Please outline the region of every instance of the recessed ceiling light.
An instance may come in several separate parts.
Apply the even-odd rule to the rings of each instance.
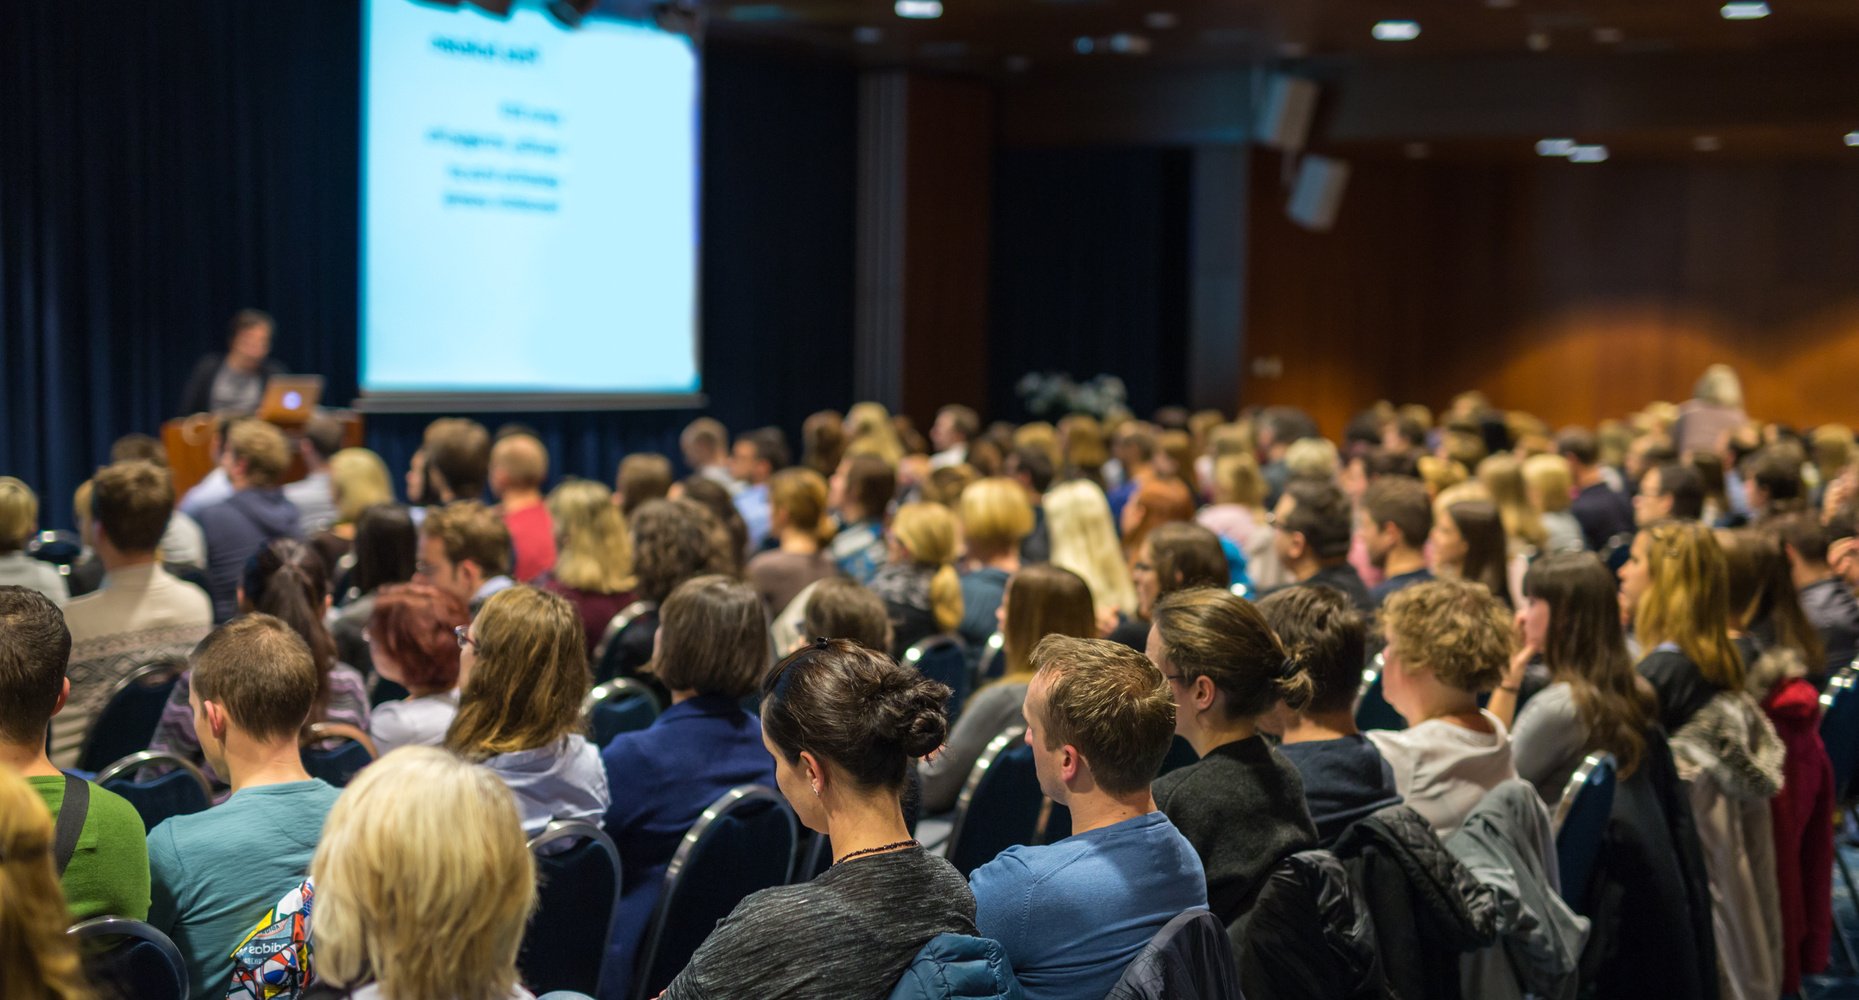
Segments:
[[[1023,55],[1011,55],[1004,60],[1004,67],[1010,72],[1018,73],[1024,72],[1030,68],[1031,64],[1030,58]]]
[[[1551,35],[1545,31],[1533,31],[1526,38],[1526,45],[1531,51],[1540,52],[1548,50],[1551,45]]]
[[[1722,142],[1719,137],[1712,135],[1701,135],[1694,138],[1692,143],[1695,150],[1701,152],[1713,152],[1721,150]]]
[[[1570,155],[1577,145],[1574,139],[1560,138],[1551,138],[1538,141],[1535,148],[1538,155],[1548,157],[1565,157]]]
[[[1431,151],[1429,145],[1423,142],[1409,142],[1404,145],[1404,152],[1407,158],[1415,160],[1423,160],[1429,158]]]
[[[880,28],[868,26],[854,28],[853,37],[856,43],[868,45],[881,42],[884,34]]]
[[[1767,17],[1772,12],[1765,0],[1730,0],[1719,9],[1722,18],[1728,20],[1752,20]]]
[[[1150,40],[1144,36],[1127,33],[1118,33],[1109,37],[1106,41],[1106,46],[1111,52],[1128,55],[1145,55],[1150,51],[1151,45]]]
[[[1609,157],[1609,151],[1605,145],[1577,145],[1569,151],[1568,160],[1573,163],[1596,163],[1605,162]]]
[[[896,0],[894,9],[897,16],[909,19],[932,19],[939,18],[943,12],[942,0]]]
[[[1859,131],[1853,131],[1845,134],[1844,139],[1845,145],[1849,147],[1859,147]]]
[[[1421,28],[1418,22],[1407,20],[1385,20],[1376,23],[1370,32],[1375,39],[1385,41],[1406,41],[1416,39],[1420,34]]]
[[[1144,23],[1146,27],[1156,30],[1165,30],[1175,28],[1179,23],[1178,16],[1172,12],[1162,11],[1155,11],[1144,16]]]
[[[1090,54],[1095,50],[1096,46],[1095,40],[1088,36],[1078,36],[1074,42],[1074,48],[1077,53],[1082,54]]]
[[[1622,41],[1624,37],[1624,33],[1621,29],[1612,27],[1596,27],[1593,33],[1594,40],[1600,44],[1616,44]]]

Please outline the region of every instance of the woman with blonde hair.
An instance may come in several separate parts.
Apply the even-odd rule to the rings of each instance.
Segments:
[[[1047,563],[1023,566],[1008,582],[995,615],[1003,642],[1004,669],[1002,675],[982,688],[966,703],[944,747],[934,758],[923,761],[918,768],[922,783],[922,811],[928,816],[952,810],[972,767],[989,742],[1010,725],[1021,720],[1026,691],[1034,673],[1031,651],[1044,636],[1056,634],[1078,638],[1098,637],[1090,589],[1077,574]]]
[[[1072,571],[1089,584],[1102,632],[1104,622],[1117,616],[1136,614],[1138,602],[1129,568],[1113,525],[1109,504],[1102,490],[1090,480],[1076,480],[1059,484],[1045,495],[1043,506],[1052,543],[1051,564]]]
[[[53,857],[53,822],[43,800],[27,781],[10,768],[0,767],[0,984],[9,1000],[84,1000],[92,995],[84,979],[74,941],[65,934],[71,920]]]
[[[39,502],[37,496],[22,480],[9,476],[0,476],[0,585],[18,585],[41,592],[56,603],[64,604],[69,598],[69,589],[64,577],[50,564],[35,559],[24,550],[38,529]]]
[[[611,619],[637,599],[631,538],[612,492],[600,482],[570,478],[549,493],[546,503],[554,526],[557,544],[557,558],[553,568],[536,582],[540,588],[561,595],[573,605],[581,619],[589,655],[597,647]]]
[[[848,411],[844,420],[845,454],[860,453],[876,454],[895,469],[903,461],[904,449],[890,414],[882,404],[870,401],[855,403]]]
[[[314,932],[315,968],[319,980],[357,1000],[528,1000],[532,995],[520,986],[516,963],[526,925],[536,906],[536,869],[511,794],[494,775],[433,747],[406,747],[391,752],[355,776],[329,812],[309,871],[315,886]]]
[[[1104,426],[1096,417],[1082,413],[1070,414],[1058,422],[1057,428],[1064,461],[1055,467],[1063,470],[1063,478],[1079,477],[1089,480],[1101,489],[1104,485],[1102,467],[1110,460]]]
[[[1447,490],[1468,480],[1468,473],[1465,467],[1460,463],[1434,455],[1422,455],[1417,460],[1417,467],[1419,475],[1426,487],[1430,496],[1437,498]]]
[[[969,568],[960,578],[964,610],[959,631],[972,653],[978,653],[996,629],[996,613],[1009,578],[1021,568],[1021,543],[1034,530],[1034,513],[1023,488],[1013,479],[995,477],[975,481],[962,492],[958,506]]]
[[[1637,641],[1646,652],[1635,669],[1652,684],[1658,696],[1658,717],[1668,733],[1675,733],[1720,692],[1743,689],[1745,664],[1730,635],[1731,623],[1727,560],[1710,527],[1698,522],[1664,521],[1642,529],[1633,540],[1628,560],[1619,573],[1622,609],[1631,617]]]
[[[1547,534],[1537,509],[1531,505],[1520,459],[1507,452],[1500,452],[1484,459],[1477,467],[1476,478],[1486,487],[1499,510],[1512,555],[1523,554],[1527,556],[1543,550],[1547,542]]]
[[[955,565],[959,529],[953,512],[938,503],[919,502],[902,505],[895,514],[887,532],[887,561],[868,586],[885,601],[894,629],[894,654],[899,656],[916,642],[935,634],[956,631],[963,617],[962,591]]]
[[[1340,456],[1335,444],[1324,437],[1308,437],[1295,441],[1286,449],[1284,463],[1290,476],[1334,481],[1340,470]]]
[[[364,511],[377,504],[393,504],[394,496],[388,469],[377,453],[365,448],[343,448],[329,458],[330,489],[337,513],[335,522],[317,533],[311,540],[331,571],[332,577],[340,578],[349,567],[343,563],[353,549],[357,525]]]
[[[498,774],[515,794],[527,835],[535,836],[554,820],[598,822],[610,804],[607,780],[597,749],[582,736],[582,705],[591,686],[583,631],[573,606],[561,596],[520,584],[488,598],[469,627],[459,629],[459,707],[445,738],[445,748]]]
[[[1198,523],[1245,550],[1258,527],[1266,523],[1268,514],[1264,506],[1268,486],[1253,455],[1244,453],[1218,455],[1213,461],[1213,503],[1201,509],[1195,518]]]
[[[745,567],[745,578],[762,597],[770,616],[778,616],[806,586],[838,574],[838,566],[827,548],[836,530],[828,514],[829,487],[826,479],[811,468],[793,467],[776,472],[769,481],[770,523],[771,536],[778,540],[778,548],[756,554]]]
[[[1544,535],[1542,550],[1545,554],[1582,551],[1585,547],[1579,522],[1570,511],[1573,494],[1573,476],[1566,458],[1558,454],[1538,454],[1525,459],[1521,468],[1528,503],[1538,512]]]

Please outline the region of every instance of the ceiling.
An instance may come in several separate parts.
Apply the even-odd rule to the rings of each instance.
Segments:
[[[789,42],[841,51],[869,66],[905,66],[995,75],[1088,67],[1108,62],[1184,65],[1237,65],[1267,60],[1335,57],[1402,60],[1477,54],[1583,55],[1752,50],[1859,43],[1859,0],[1770,0],[1773,15],[1759,20],[1727,21],[1718,14],[1719,0],[1084,0],[944,0],[944,15],[931,21],[898,18],[890,0],[709,0],[709,31],[722,37]],[[1371,38],[1371,26],[1383,19],[1411,19],[1422,25],[1418,39],[1387,43]]]

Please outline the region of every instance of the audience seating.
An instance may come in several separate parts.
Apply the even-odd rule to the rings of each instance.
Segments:
[[[642,616],[657,609],[655,602],[641,600],[631,603],[611,618],[591,658],[594,669],[594,678],[597,683],[616,677],[628,675],[644,664],[626,662],[627,644],[621,640],[622,634]]]
[[[1565,786],[1552,820],[1560,879],[1560,895],[1578,914],[1587,915],[1590,885],[1612,812],[1617,784],[1617,765],[1613,754],[1602,752],[1587,755]]]
[[[338,787],[346,786],[362,768],[373,762],[377,754],[372,738],[364,731],[350,724],[319,722],[308,727],[301,741],[301,755],[305,769],[313,776]],[[337,746],[325,749],[318,746],[329,741],[340,741]]]
[[[113,995],[144,1000],[185,1000],[189,995],[189,981],[185,962],[178,948],[166,934],[144,922],[123,917],[101,916],[80,922],[68,929],[67,936],[76,940],[88,980],[103,995]]]
[[[605,747],[617,735],[646,728],[652,724],[658,714],[657,702],[649,687],[629,678],[617,678],[595,686],[584,701],[583,714],[590,739],[599,747]]]
[[[126,799],[136,810],[150,830],[169,817],[203,811],[213,805],[212,785],[202,771],[190,761],[171,754],[144,750],[127,756],[103,768],[97,775],[96,783]],[[157,777],[142,781],[135,780],[134,774],[151,765],[174,768]]]
[[[532,991],[571,990],[592,993],[598,989],[601,968],[621,893],[622,862],[615,844],[603,831],[591,823],[556,821],[528,842],[536,858],[539,888],[538,908],[528,927],[518,961],[523,980]]]
[[[1006,659],[1003,634],[997,631],[989,637],[978,659],[977,668],[978,673],[976,686],[1004,675],[1006,666]]]
[[[1243,1000],[1237,976],[1235,960],[1226,929],[1209,909],[1189,909],[1169,921],[1125,970],[1105,1000]]]
[[[1378,652],[1373,658],[1369,667],[1364,669],[1354,718],[1358,728],[1363,731],[1378,730],[1398,730],[1406,728],[1406,721],[1389,705],[1384,696],[1381,675],[1385,663],[1383,654]]]
[[[369,676],[369,693],[370,707],[374,708],[388,702],[404,700],[411,694],[404,687],[377,674]]]
[[[1848,813],[1840,828],[1842,832],[1850,822],[1850,801],[1855,764],[1859,762],[1859,659],[1838,671],[1829,680],[1820,698],[1822,714],[1819,731],[1832,766],[1835,804]],[[1837,836],[1834,857],[1839,874],[1850,898],[1859,900],[1859,887],[1840,847],[1843,836]],[[1859,968],[1859,961],[1855,960],[1855,948],[1835,921],[1833,935],[1839,944],[1850,968]]]
[[[1011,727],[994,738],[978,758],[958,798],[945,856],[965,877],[1010,846],[1038,843],[1040,820],[1046,814],[1048,802],[1039,787],[1031,748],[1024,743],[1024,727]]]
[[[161,714],[179,678],[188,668],[184,658],[155,660],[138,666],[114,685],[103,707],[94,718],[82,744],[76,766],[77,770],[94,773],[127,756],[148,747],[158,726]]]
[[[71,567],[82,557],[84,546],[83,540],[76,532],[68,530],[46,530],[38,533],[27,544],[26,553],[33,558],[56,566],[62,575],[69,576]]]
[[[952,634],[938,634],[923,639],[906,649],[902,658],[903,665],[914,667],[925,676],[947,685],[952,693],[948,702],[948,718],[952,725],[960,713],[971,686],[971,676],[965,647],[960,637]]]
[[[634,997],[644,1000],[657,996],[682,969],[713,928],[749,893],[788,883],[794,871],[799,845],[799,824],[790,806],[777,791],[763,786],[749,785],[732,789],[712,804],[686,834],[666,871],[663,890],[638,952]]]

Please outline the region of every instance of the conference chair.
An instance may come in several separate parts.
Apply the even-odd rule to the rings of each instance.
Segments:
[[[1401,730],[1407,727],[1406,722],[1385,699],[1382,680],[1382,673],[1385,666],[1384,654],[1377,653],[1362,674],[1355,714],[1357,728],[1363,731],[1378,730]]]
[[[94,718],[83,739],[76,766],[78,770],[96,774],[113,762],[147,748],[155,733],[163,710],[178,680],[188,667],[185,658],[174,657],[155,660],[137,666],[112,687],[102,709]]]
[[[1611,816],[1617,785],[1617,763],[1612,753],[1598,752],[1586,756],[1566,784],[1552,820],[1561,883],[1560,895],[1578,914],[1587,915],[1590,886]]]
[[[203,772],[190,761],[172,754],[150,751],[138,751],[108,765],[98,773],[95,783],[125,798],[136,810],[149,831],[169,817],[203,811],[212,805],[212,786]],[[157,766],[174,768],[154,778],[138,781],[135,776],[143,769]]]
[[[563,989],[595,994],[621,893],[622,861],[614,842],[596,825],[585,822],[555,821],[528,842],[535,857],[538,876],[538,906],[526,932],[517,963],[525,984],[536,994]]]
[[[976,687],[985,682],[1005,675],[1006,659],[1004,648],[1004,635],[997,631],[989,636],[979,659]]]
[[[952,692],[948,702],[947,717],[952,725],[959,715],[971,686],[971,676],[965,647],[960,637],[952,634],[938,634],[923,639],[906,649],[902,658],[904,665],[914,667],[925,676],[948,686]]]
[[[685,966],[719,920],[727,916],[744,897],[761,889],[787,884],[795,868],[800,826],[791,808],[777,791],[760,785],[742,785],[727,792],[708,807],[683,838],[666,871],[661,894],[638,951],[634,997],[644,1000],[656,997]]]
[[[1046,845],[1053,844],[1070,836],[1072,832],[1071,816],[1068,807],[1053,802],[1048,799],[1042,809],[1035,842]],[[1172,738],[1171,745],[1157,773],[1157,777],[1196,762],[1199,758],[1191,743],[1182,736],[1177,735]]]
[[[1236,963],[1226,929],[1209,909],[1197,908],[1182,912],[1163,926],[1121,975],[1105,1000],[1162,1000],[1166,998],[1191,997],[1197,1000],[1243,1000],[1237,976]]]
[[[185,962],[178,948],[166,934],[145,922],[122,917],[100,916],[83,921],[69,928],[67,934],[77,945],[85,974],[92,986],[104,994],[147,1000],[185,1000],[189,995],[189,980]]]
[[[377,754],[372,738],[360,728],[348,724],[319,722],[308,727],[301,740],[301,755],[304,767],[311,775],[337,787],[345,787],[362,768],[373,762]],[[334,746],[324,748],[320,745],[334,742]]]
[[[656,602],[641,600],[628,605],[610,619],[591,659],[595,669],[594,678],[597,684],[616,677],[629,676],[644,664],[645,660],[639,660],[636,654],[629,651],[629,644],[621,638],[640,618],[656,610]]]
[[[371,710],[389,702],[406,700],[410,695],[409,691],[401,685],[376,674],[369,676],[369,699]]]
[[[1855,764],[1859,764],[1859,659],[1832,675],[1820,697],[1821,715],[1819,731],[1832,766],[1835,802],[1847,815],[1838,828],[1843,832],[1850,823],[1850,801]],[[1859,902],[1859,888],[1842,849],[1843,836],[1836,836],[1834,855],[1837,869],[1850,898]],[[1839,943],[1849,968],[1859,968],[1859,960],[1855,960],[1855,947],[1836,920],[1833,935]]]
[[[619,734],[643,729],[651,725],[658,714],[657,702],[651,690],[639,682],[629,678],[617,678],[595,686],[584,701],[583,712],[586,728],[595,745],[603,748]]]
[[[84,547],[82,539],[76,532],[68,530],[45,530],[34,535],[26,545],[26,554],[37,560],[51,564],[57,568],[61,576],[70,576],[71,567],[82,557]]]
[[[1025,728],[1016,726],[1006,729],[989,743],[975,763],[958,798],[945,856],[965,877],[1010,846],[1039,843],[1040,822],[1049,805],[1039,786],[1031,748],[1024,741]]]

